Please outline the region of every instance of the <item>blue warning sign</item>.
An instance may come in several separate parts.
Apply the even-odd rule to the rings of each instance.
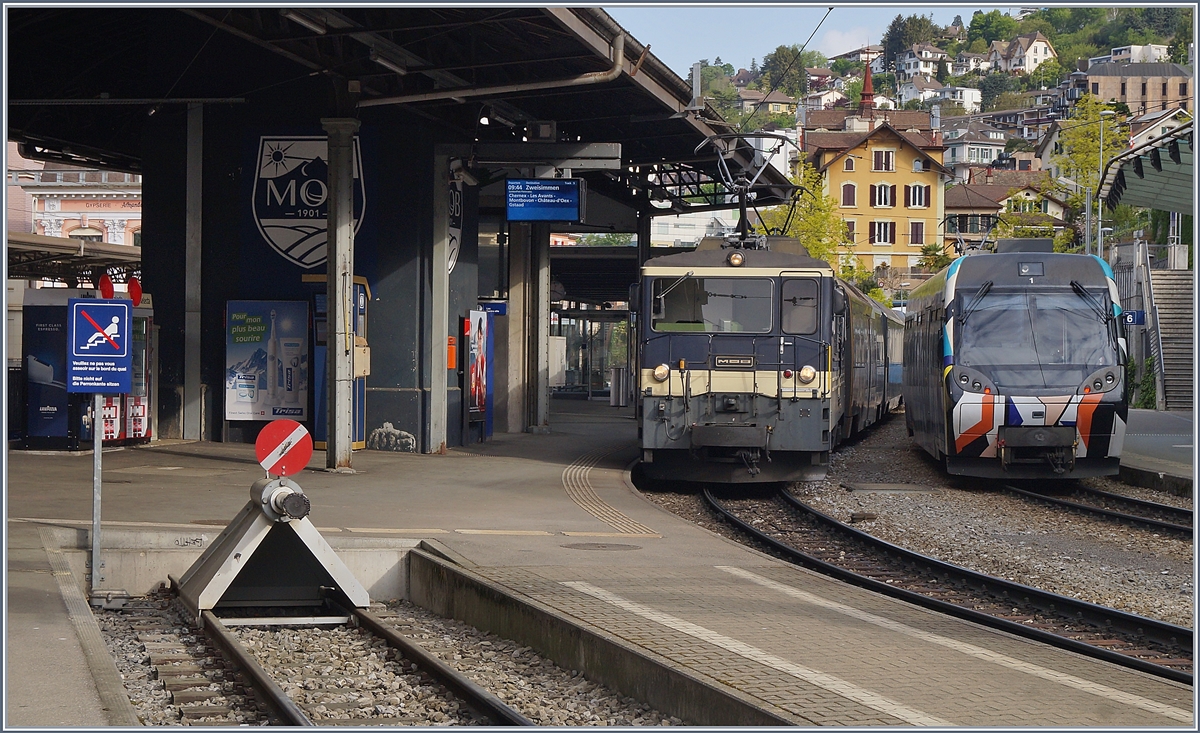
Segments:
[[[131,373],[132,353],[130,347],[133,303],[127,300],[69,299],[67,392],[114,394],[127,393],[131,390]]]

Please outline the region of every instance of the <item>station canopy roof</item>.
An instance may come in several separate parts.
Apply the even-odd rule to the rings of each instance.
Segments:
[[[553,121],[559,141],[621,144],[623,169],[589,174],[589,187],[628,203],[649,195],[663,213],[728,207],[714,150],[695,151],[708,137],[732,130],[709,106],[693,106],[691,88],[602,10],[591,8],[483,7],[302,7],[93,8],[85,7],[16,7],[8,9],[9,139],[20,143],[26,156],[141,173],[143,144],[153,114],[178,113],[189,103],[250,105],[302,79],[329,77],[330,98],[349,99],[364,119],[420,117],[460,140],[518,141],[531,122]],[[785,177],[769,165],[760,178],[757,206],[786,201],[793,191]],[[624,39],[620,73],[597,83],[567,83],[613,69],[619,36]],[[733,143],[727,158],[733,171],[754,157],[749,142]]]
[[[1193,212],[1195,200],[1193,132],[1194,121],[1190,121],[1166,133],[1114,157],[1108,162],[1098,193],[1110,210],[1123,203],[1139,207],[1189,214]]]
[[[50,279],[64,280],[77,279],[91,280],[94,272],[109,272],[119,281],[126,280],[130,274],[140,271],[141,263],[140,247],[34,234],[7,232],[7,276],[11,279],[27,279],[31,280]]]

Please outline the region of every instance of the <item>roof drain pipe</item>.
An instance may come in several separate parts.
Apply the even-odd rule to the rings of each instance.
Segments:
[[[612,42],[611,49],[613,59],[611,67],[607,71],[586,73],[572,78],[486,87],[478,87],[448,88],[431,92],[360,100],[357,106],[361,108],[468,97],[514,93],[527,91],[597,84],[616,80],[621,74],[624,64],[624,34],[617,34]]]

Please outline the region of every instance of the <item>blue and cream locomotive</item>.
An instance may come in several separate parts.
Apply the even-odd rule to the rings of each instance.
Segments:
[[[766,248],[726,247],[721,239],[704,239],[696,251],[652,258],[643,265],[635,308],[638,320],[639,412],[643,470],[652,478],[698,482],[738,483],[819,480],[827,473],[830,451],[842,440],[877,421],[899,405],[902,322],[896,314],[836,277],[827,262],[810,257],[796,239],[766,236]]]

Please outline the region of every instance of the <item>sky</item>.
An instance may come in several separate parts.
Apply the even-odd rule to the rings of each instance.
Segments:
[[[761,64],[763,57],[781,45],[803,45],[812,34],[808,49],[819,51],[828,57],[878,42],[895,15],[932,15],[935,24],[949,26],[958,14],[967,25],[976,9],[986,12],[996,8],[1015,16],[1020,8],[994,5],[954,6],[940,4],[869,6],[853,3],[831,6],[755,5],[740,3],[736,5],[707,4],[642,7],[614,5],[603,8],[638,41],[651,46],[651,53],[685,79],[693,63],[704,58],[713,64],[717,58],[738,68],[749,68],[752,58]]]

